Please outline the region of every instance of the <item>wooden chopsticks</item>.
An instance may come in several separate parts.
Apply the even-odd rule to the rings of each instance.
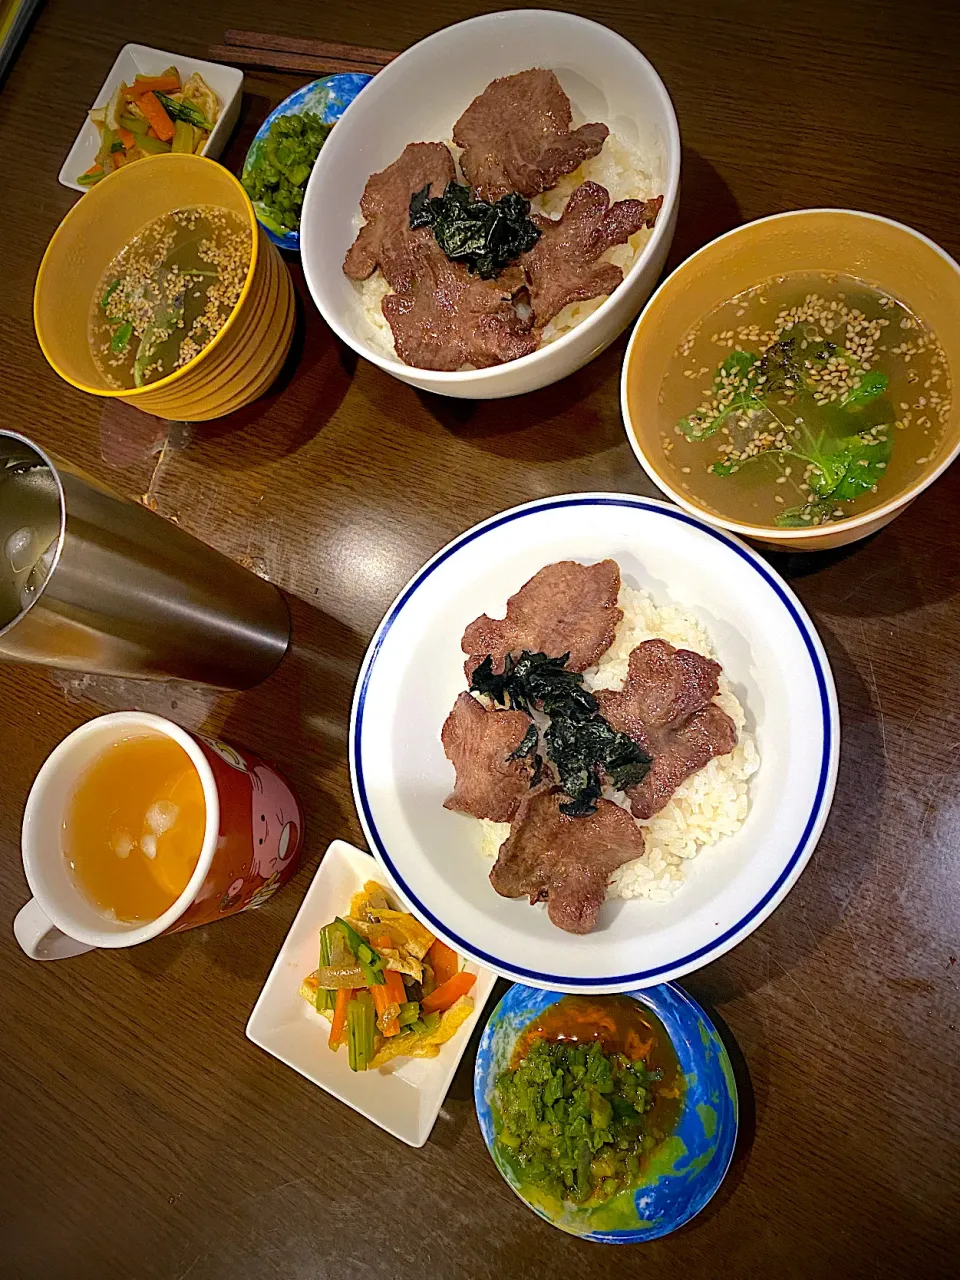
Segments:
[[[209,51],[211,58],[236,65],[252,66],[268,70],[320,72],[358,72],[374,74],[398,55],[393,51],[300,37],[281,36],[246,30],[227,30],[224,45],[212,45]]]

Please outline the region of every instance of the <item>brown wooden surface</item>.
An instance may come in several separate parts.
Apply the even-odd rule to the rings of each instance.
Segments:
[[[397,48],[479,9],[463,0],[347,0],[335,5],[209,0],[202,6],[48,0],[0,94],[3,242],[0,251],[0,418],[130,494],[150,494],[164,513],[288,590],[295,618],[295,649],[268,684],[239,697],[0,667],[0,892],[2,903],[0,1275],[50,1280],[329,1277],[333,1280],[603,1276],[810,1277],[956,1275],[960,1194],[960,965],[960,796],[958,467],[885,532],[847,554],[777,561],[813,615],[834,664],[843,717],[843,753],[834,811],[815,857],[785,904],[740,948],[684,983],[717,1011],[739,1046],[743,1120],[736,1162],[715,1202],[688,1228],[660,1243],[616,1252],[570,1239],[544,1225],[513,1197],[486,1154],[475,1120],[468,1053],[426,1149],[412,1152],[244,1040],[245,1020],[327,842],[338,835],[362,843],[347,780],[346,725],[352,685],[365,644],[392,595],[429,554],[471,523],[519,500],[576,489],[650,490],[622,435],[616,393],[622,342],[567,382],[517,401],[473,405],[432,398],[399,384],[337,345],[306,300],[295,368],[280,392],[245,413],[150,454],[166,433],[138,414],[109,411],[56,378],[32,336],[31,288],[45,242],[76,197],[56,183],[57,170],[119,46],[128,39],[199,56],[233,26]],[[803,4],[656,0],[601,0],[574,6],[616,27],[649,55],[675,99],[685,146],[681,216],[671,263],[739,220],[800,206],[843,204],[904,218],[960,256],[959,25],[953,3],[811,0]],[[20,814],[34,771],[64,733],[99,712],[133,705],[217,730],[277,761],[299,788],[309,820],[305,860],[292,885],[256,914],[133,949],[40,966],[19,954],[9,927],[27,893],[17,850]],[[249,74],[240,126],[225,161],[238,168],[255,126],[298,79]]]

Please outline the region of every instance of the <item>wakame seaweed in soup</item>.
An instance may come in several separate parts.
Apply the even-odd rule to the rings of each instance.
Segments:
[[[212,206],[180,208],[149,223],[115,256],[102,277],[91,306],[89,329],[91,349],[97,367],[110,386],[130,389],[163,379],[196,357],[222,329],[240,297],[250,265],[252,245],[250,227],[231,211]]]
[[[944,353],[934,333],[898,300],[851,276],[817,272],[790,274],[767,281],[723,303],[687,333],[671,359],[660,389],[663,458],[675,486],[721,516],[752,524],[801,529],[851,517],[891,499],[916,480],[939,448],[950,409],[950,377]]]

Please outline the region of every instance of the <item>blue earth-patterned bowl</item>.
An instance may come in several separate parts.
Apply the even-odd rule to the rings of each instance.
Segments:
[[[495,1122],[491,1101],[497,1077],[509,1064],[519,1035],[543,1010],[561,999],[563,994],[514,984],[496,1008],[484,1029],[476,1061],[474,1087],[477,1114],[485,1142],[503,1177],[524,1202],[552,1225],[574,1235],[601,1243],[622,1244],[651,1240],[676,1230],[704,1207],[720,1186],[732,1159],[738,1127],[737,1091],[728,1053],[703,1009],[676,984],[669,983],[623,993],[645,1006],[658,1017],[671,1037],[685,1080],[684,1107],[674,1132],[644,1158],[641,1183],[595,1208],[573,1207],[519,1188],[513,1172],[495,1148]]]
[[[310,112],[320,116],[325,123],[332,124],[338,120],[363,87],[373,78],[370,74],[346,73],[325,76],[299,88],[268,115],[253,139],[243,166],[242,176],[246,175],[267,135],[273,120],[277,117]],[[264,224],[257,212],[258,219],[272,242],[280,248],[299,252],[299,230],[279,235]]]

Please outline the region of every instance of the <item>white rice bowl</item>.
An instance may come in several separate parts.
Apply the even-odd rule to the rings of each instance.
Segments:
[[[704,848],[738,832],[748,813],[750,780],[761,766],[754,735],[747,730],[746,714],[722,673],[715,702],[733,719],[739,737],[733,752],[712,759],[705,767],[682,783],[666,806],[649,820],[635,820],[644,833],[645,851],[643,856],[616,869],[608,886],[607,898],[642,898],[667,902],[683,885],[686,865]],[[656,637],[716,660],[716,654],[705,630],[695,617],[674,606],[657,606],[647,592],[622,585],[618,601],[624,615],[612,645],[597,665],[583,673],[587,689],[621,688],[626,679],[630,652],[639,644]],[[510,832],[510,824],[480,820],[482,829],[481,852],[493,860]],[[629,809],[629,804],[624,795],[607,788],[605,796]]]
[[[606,187],[612,204],[623,199],[651,199],[659,193],[651,173],[653,163],[611,131],[598,155],[585,162],[574,172],[562,178],[555,187],[531,200],[532,211],[555,219],[559,218],[571,194],[582,182],[591,181]],[[379,268],[366,280],[352,283],[359,295],[364,314],[374,332],[374,342],[383,354],[396,357],[396,349],[391,328],[382,311],[382,300],[392,290]],[[568,304],[545,326],[540,345],[546,346],[582,322],[607,300],[607,294],[587,301]],[[621,268],[625,277],[652,234],[652,228],[643,228],[622,245],[613,246],[602,255],[600,260],[614,263]],[[459,155],[459,150],[449,139],[446,144],[456,159]],[[358,211],[355,227],[357,233],[364,221]],[[573,128],[584,121],[574,118]]]

